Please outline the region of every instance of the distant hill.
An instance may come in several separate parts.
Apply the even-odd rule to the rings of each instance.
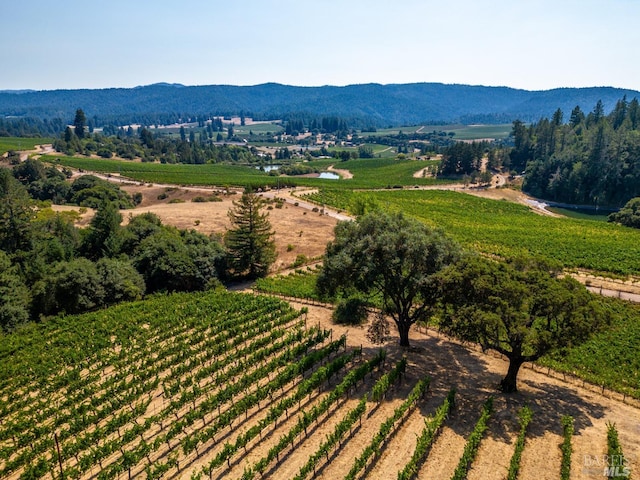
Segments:
[[[245,115],[260,119],[282,118],[288,114],[333,115],[357,119],[360,123],[375,126],[394,126],[425,123],[507,123],[517,119],[534,122],[542,117],[550,117],[557,108],[562,108],[566,119],[577,104],[586,112],[591,111],[598,100],[602,100],[606,111],[612,109],[616,101],[626,95],[628,100],[640,96],[640,92],[609,87],[577,88],[565,88],[543,91],[530,91],[505,87],[494,87],[424,83],[379,85],[375,84],[311,87],[289,86],[273,83],[250,86],[213,85],[209,86],[186,86],[175,84],[160,83],[153,85],[129,88],[38,91],[0,92],[0,117],[34,117],[42,119],[60,118],[70,123],[77,108],[83,108],[88,118],[94,118],[97,124],[108,122],[131,122],[154,123],[153,119],[165,115],[177,115],[182,118],[204,115]]]

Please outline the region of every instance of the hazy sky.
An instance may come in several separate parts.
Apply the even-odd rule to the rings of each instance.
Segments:
[[[376,83],[440,82],[543,90],[560,87],[611,86],[640,90],[640,0],[321,0],[149,0],[67,1],[39,0],[2,0],[0,7],[3,29],[0,47],[0,89],[40,89],[130,87],[160,82],[200,85],[218,84],[253,85],[268,82],[307,86]]]

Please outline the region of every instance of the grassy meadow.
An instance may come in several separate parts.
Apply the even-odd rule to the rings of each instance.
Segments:
[[[384,129],[379,129],[375,132],[363,132],[362,136],[377,136],[396,135],[400,132],[407,135],[415,133],[420,133],[425,134],[436,131],[437,132],[454,133],[453,138],[459,140],[476,140],[489,138],[502,139],[507,138],[512,130],[513,124],[501,124],[499,125],[428,125],[406,126]]]

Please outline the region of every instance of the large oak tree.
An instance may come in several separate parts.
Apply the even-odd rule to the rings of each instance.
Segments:
[[[356,290],[381,300],[383,312],[391,317],[397,326],[401,346],[409,347],[409,329],[415,322],[428,319],[431,307],[437,302],[434,287],[434,274],[458,258],[460,249],[458,245],[439,231],[399,214],[372,212],[353,221],[341,222],[335,227],[335,240],[328,244],[324,258],[323,268],[316,283],[321,294],[333,294],[339,291]]]
[[[599,304],[586,288],[570,277],[556,278],[557,272],[545,263],[529,259],[520,259],[509,262],[499,262],[474,256],[466,258],[458,264],[444,270],[440,276],[440,291],[445,310],[442,326],[457,337],[470,341],[479,342],[483,349],[489,349],[499,352],[509,359],[508,371],[501,383],[501,390],[507,393],[517,391],[517,375],[523,363],[537,360],[551,350],[563,348],[582,342],[605,321],[605,316]]]

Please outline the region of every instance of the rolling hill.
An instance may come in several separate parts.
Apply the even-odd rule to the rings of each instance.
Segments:
[[[565,88],[543,91],[530,91],[511,88],[427,83],[379,85],[369,84],[342,86],[301,87],[270,83],[252,86],[213,85],[207,86],[186,86],[175,84],[158,83],[153,85],[129,88],[37,91],[0,91],[0,117],[61,118],[70,123],[77,108],[81,108],[98,123],[153,122],[151,118],[170,115],[186,118],[202,115],[237,115],[243,113],[258,119],[282,118],[288,114],[333,115],[355,119],[362,125],[381,126],[394,126],[424,123],[507,123],[517,119],[532,121],[551,116],[558,107],[567,115],[577,104],[585,111],[590,111],[598,100],[602,100],[606,111],[612,109],[616,101],[626,95],[629,100],[640,95],[640,92],[610,87]]]

